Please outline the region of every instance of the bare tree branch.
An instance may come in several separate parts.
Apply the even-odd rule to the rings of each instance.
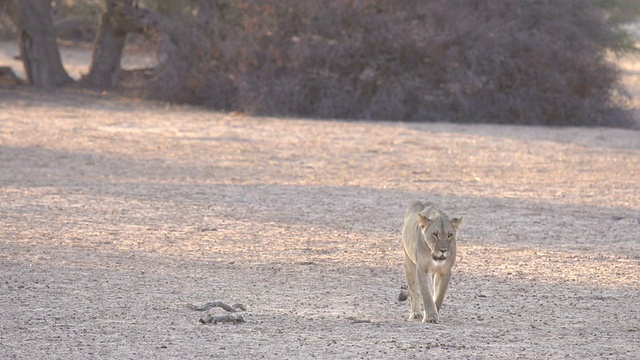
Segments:
[[[230,306],[220,301],[215,301],[204,304],[200,306],[196,306],[191,304],[186,304],[186,307],[192,310],[199,311],[205,311],[215,307],[219,307],[229,312],[236,312],[239,310],[246,311],[246,307],[242,304],[237,303]]]
[[[245,321],[238,311],[246,311],[246,308],[243,304],[237,303],[230,306],[225,303],[221,301],[214,301],[198,306],[190,304],[184,305],[189,309],[197,311],[205,311],[214,308],[219,307],[231,313],[229,314],[216,316],[216,315],[209,314],[198,321],[204,324],[216,324],[219,322],[242,323]]]

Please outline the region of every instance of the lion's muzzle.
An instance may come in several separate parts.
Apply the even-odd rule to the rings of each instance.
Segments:
[[[445,261],[446,259],[446,250],[441,250],[437,252],[432,254],[432,259],[435,261]]]

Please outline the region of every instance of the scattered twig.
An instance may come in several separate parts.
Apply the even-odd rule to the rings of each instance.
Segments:
[[[351,321],[353,322],[351,323],[372,323],[372,321],[371,320],[361,319],[355,319]]]
[[[355,318],[357,317],[353,317],[349,316],[351,317],[347,317],[347,320],[349,320],[353,323],[372,323],[372,320],[361,319]]]

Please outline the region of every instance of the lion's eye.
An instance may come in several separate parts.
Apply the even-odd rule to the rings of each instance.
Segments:
[[[436,240],[438,238],[438,234],[434,232],[433,234],[432,232],[432,238],[433,236]]]
[[[449,233],[447,237],[449,238],[447,239],[451,239],[454,235],[451,233]]]

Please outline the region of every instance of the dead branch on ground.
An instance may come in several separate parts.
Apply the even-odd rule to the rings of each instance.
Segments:
[[[236,324],[245,322],[242,316],[238,313],[233,313],[231,314],[216,316],[209,314],[205,317],[200,319],[199,322],[203,324],[212,324],[210,323],[216,324],[219,322],[227,322]]]
[[[231,313],[232,314],[220,315],[216,316],[216,315],[209,314],[203,318],[198,321],[203,324],[216,324],[219,322],[227,322],[236,324],[245,322],[244,318],[237,311],[246,311],[246,307],[242,304],[238,303],[231,305],[231,306],[221,301],[214,301],[198,306],[191,304],[186,304],[186,307],[192,310],[199,311],[205,311],[217,307],[221,308]]]
[[[246,311],[246,307],[242,304],[237,303],[230,306],[220,301],[215,301],[204,304],[200,306],[196,306],[191,304],[186,305],[189,309],[197,311],[205,311],[215,307],[219,307],[229,312],[236,312],[239,310]]]

